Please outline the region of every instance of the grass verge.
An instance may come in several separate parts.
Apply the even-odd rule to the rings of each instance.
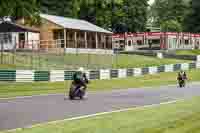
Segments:
[[[51,133],[199,133],[200,129],[200,107],[199,105],[200,97],[197,97],[187,101],[183,101],[171,104],[156,106],[156,107],[137,109],[130,111],[115,113],[83,119],[77,120],[60,122],[55,124],[45,124],[40,126],[14,131],[11,133],[42,133],[46,132]]]
[[[178,55],[200,55],[200,50],[177,50],[176,53]]]
[[[122,79],[103,80],[99,80],[91,81],[91,84],[89,84],[88,89],[90,91],[103,91],[117,89],[136,88],[154,86],[166,85],[171,84],[175,84],[176,82],[176,78],[177,74],[178,73],[175,72],[171,73],[162,73],[154,75],[147,75],[139,77],[133,77]],[[66,92],[70,85],[70,81],[65,81],[67,82],[59,82],[51,83],[45,82],[25,83],[0,83],[0,98],[14,97],[19,96],[26,96],[42,94],[49,94],[62,93]],[[200,70],[191,70],[187,72],[190,79],[190,81],[200,81]]]
[[[150,57],[137,55],[106,55],[84,54],[66,54],[65,56],[52,54],[37,54],[31,55],[31,53],[18,53],[14,56],[15,58],[15,64],[11,64],[13,63],[13,55],[9,54],[5,54],[4,57],[4,65],[0,64],[0,68],[3,69],[37,69],[41,70],[60,69],[74,69],[80,67],[80,66],[92,69],[107,68],[127,68],[142,67],[157,66],[167,64],[174,64],[178,63],[189,62],[189,61],[173,59],[159,59],[154,57]]]

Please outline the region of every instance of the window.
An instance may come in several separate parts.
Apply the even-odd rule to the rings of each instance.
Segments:
[[[64,34],[63,30],[55,30],[54,33],[54,38],[55,40],[60,39],[64,39]]]
[[[189,40],[185,40],[185,45],[189,45]]]
[[[131,46],[132,42],[130,39],[128,42],[128,46]]]
[[[115,41],[115,43],[119,43],[119,41]]]
[[[124,44],[124,40],[120,40],[120,44]]]
[[[12,41],[12,37],[11,33],[7,33],[9,34],[0,34],[0,40],[4,42],[5,43],[13,42]]]
[[[160,46],[160,39],[153,39],[152,42],[152,44],[159,44]]]
[[[142,45],[142,40],[137,40],[137,45]]]

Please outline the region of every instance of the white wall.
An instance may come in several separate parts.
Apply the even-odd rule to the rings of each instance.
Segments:
[[[40,35],[41,34],[37,33],[28,32],[28,40],[30,41],[31,40],[35,40],[33,41],[37,40],[40,40]]]
[[[32,45],[34,49],[38,49],[39,44],[38,44],[40,39],[40,35],[41,34],[37,33],[28,32],[28,37],[26,39],[28,40],[25,40],[29,42],[31,46],[28,46],[32,48]]]
[[[85,54],[89,53],[90,54],[101,54],[112,55],[114,53],[113,50],[109,50],[99,49],[88,49],[74,48],[67,48],[65,49],[66,53],[70,53],[75,54],[76,53]]]
[[[4,39],[2,41],[3,47],[2,49],[2,45],[0,45],[0,49],[7,50],[12,50],[15,46],[15,37],[18,35],[14,33],[9,33],[10,35],[5,34],[7,35],[0,35],[3,39],[5,37],[6,38],[10,37],[8,36],[12,37],[8,39]]]

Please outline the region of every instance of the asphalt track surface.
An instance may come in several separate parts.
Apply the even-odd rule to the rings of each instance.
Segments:
[[[195,96],[200,96],[200,83],[194,83],[189,85],[185,88],[179,88],[176,86],[166,86],[154,88],[147,88],[119,90],[116,91],[106,92],[91,93],[87,95],[87,98],[81,101],[79,100],[69,101],[71,100],[64,100],[64,95],[62,94],[55,95],[37,96],[20,98],[10,99],[0,99],[0,131],[5,130],[19,128],[24,128],[36,124],[52,121],[59,120],[93,114],[102,112],[113,111],[126,108],[143,106],[162,103],[180,99],[186,99]]]

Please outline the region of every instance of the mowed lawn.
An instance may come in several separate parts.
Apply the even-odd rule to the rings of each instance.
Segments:
[[[196,97],[186,101],[180,101],[176,103],[169,104],[151,107],[146,108],[134,109],[130,111],[109,114],[88,118],[78,120],[59,122],[55,124],[45,124],[31,128],[26,128],[10,132],[11,133],[69,133],[199,133],[200,129],[200,107],[199,105],[200,97]],[[8,133],[7,131],[3,133]]]
[[[178,55],[200,55],[200,50],[177,50],[176,53]]]
[[[149,57],[137,55],[105,55],[83,54],[68,54],[64,55],[48,54],[39,54],[35,53],[32,57],[31,53],[18,53],[14,56],[11,54],[6,53],[8,54],[4,54],[3,59],[3,64],[4,65],[0,64],[0,69],[29,69],[50,70],[55,69],[57,70],[62,69],[60,70],[66,69],[64,70],[80,68],[80,66],[91,69],[110,68],[127,68],[142,67],[157,66],[167,64],[174,64],[179,63],[190,62],[185,60],[169,59],[159,59],[155,57]]]
[[[176,81],[177,73],[175,72],[171,73],[162,73],[154,75],[147,75],[139,77],[133,77],[122,79],[102,80],[97,80],[91,81],[91,83],[88,87],[88,91],[107,91],[115,89],[139,88],[141,87],[158,86],[172,84],[176,84]],[[0,98],[12,97],[19,96],[25,96],[43,94],[47,94],[64,93],[68,92],[68,91],[71,81],[68,81],[64,82],[59,82],[51,83],[45,82],[25,83],[0,83]],[[200,70],[190,70],[192,71],[188,71],[189,82],[196,81],[200,81]]]

